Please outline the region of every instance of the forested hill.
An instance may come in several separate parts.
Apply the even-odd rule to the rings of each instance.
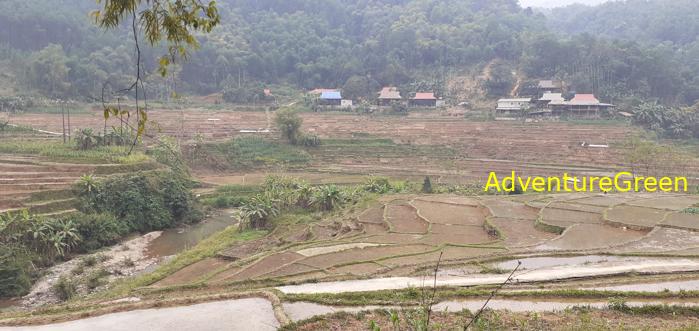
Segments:
[[[148,77],[150,96],[165,96],[175,85],[179,92],[202,94],[227,91],[241,101],[247,99],[246,91],[268,84],[287,84],[299,89],[352,86],[351,98],[373,93],[380,85],[398,85],[408,90],[433,89],[444,95],[451,93],[446,88],[448,77],[466,72],[478,73],[489,63],[489,77],[480,85],[492,98],[509,94],[518,77],[533,80],[540,78],[564,79],[579,91],[593,92],[606,99],[658,99],[669,104],[693,104],[699,97],[699,48],[684,37],[686,23],[668,15],[658,15],[670,32],[675,25],[682,31],[663,33],[677,43],[650,44],[651,37],[602,34],[604,39],[593,35],[572,36],[586,30],[571,30],[573,25],[590,23],[590,32],[596,32],[593,23],[606,24],[592,19],[573,24],[575,14],[597,16],[595,9],[572,7],[556,10],[556,20],[521,6],[514,0],[218,0],[223,22],[212,34],[199,37],[202,46],[187,63],[175,68],[176,78],[162,79],[153,74]],[[5,0],[0,3],[0,69],[5,81],[14,81],[16,93],[88,99],[97,95],[103,82],[108,80],[117,86],[128,84],[133,72],[133,42],[128,35],[128,29],[106,33],[92,26],[88,14],[96,5],[90,0]],[[623,3],[604,6],[633,6],[638,10],[624,12],[639,17],[626,22],[643,22],[645,17],[656,17],[655,7]],[[155,73],[155,59],[163,50],[146,48],[146,70]],[[691,0],[673,1],[662,1],[691,12],[697,5]]]
[[[553,30],[571,34],[587,33],[610,38],[632,40],[642,42],[670,42],[676,45],[696,45],[699,40],[699,1],[693,0],[626,0],[609,2],[598,6],[572,5],[572,6],[553,9],[548,16],[548,24]]]

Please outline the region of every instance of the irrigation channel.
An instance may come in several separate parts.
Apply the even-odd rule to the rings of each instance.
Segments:
[[[134,274],[152,271],[161,262],[179,253],[192,247],[212,235],[228,227],[236,224],[232,216],[232,210],[225,210],[212,215],[201,222],[186,226],[164,230],[156,235],[150,234],[129,238],[122,243],[90,255],[108,255],[114,263],[122,259],[122,254],[128,254],[129,259],[134,260],[136,265]],[[4,299],[0,300],[0,312],[10,310],[16,310],[29,307],[36,307],[52,301],[46,300],[47,292],[51,290],[51,285],[62,275],[68,275],[84,257],[78,256],[71,260],[52,267],[47,274],[37,281],[29,295],[19,298]],[[126,252],[119,248],[126,246],[131,247]]]

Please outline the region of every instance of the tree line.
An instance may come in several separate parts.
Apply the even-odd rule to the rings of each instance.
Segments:
[[[692,105],[699,97],[699,64],[699,44],[696,40],[695,24],[672,16],[681,10],[688,21],[697,12],[693,1],[677,1],[671,6],[659,7],[660,0],[644,5],[632,1],[591,9],[563,8],[548,16],[519,6],[517,0],[359,0],[272,0],[268,1],[227,0],[217,2],[222,22],[210,33],[198,35],[201,48],[192,53],[189,61],[176,64],[168,77],[158,76],[158,56],[164,49],[142,48],[149,97],[166,98],[173,91],[203,95],[224,91],[234,100],[250,100],[240,89],[275,84],[287,84],[301,89],[352,86],[357,98],[376,91],[368,86],[397,85],[412,90],[419,88],[443,89],[445,79],[449,74],[481,68],[495,59],[506,66],[493,79],[493,94],[502,94],[515,84],[511,71],[523,72],[530,78],[558,78],[571,82],[575,90],[596,93],[606,99],[652,99],[671,105]],[[0,53],[5,55],[0,64],[13,71],[18,84],[46,96],[89,100],[97,98],[105,81],[116,88],[133,81],[135,56],[127,25],[105,32],[91,23],[87,13],[95,6],[83,0],[33,1],[8,0],[0,4]],[[612,29],[601,33],[598,27],[615,27],[614,19],[624,15],[624,34]],[[657,24],[652,32],[643,29],[647,15]],[[573,29],[574,25],[589,28]]]

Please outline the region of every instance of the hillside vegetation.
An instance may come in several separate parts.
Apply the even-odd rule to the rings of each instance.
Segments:
[[[158,76],[156,58],[163,50],[144,48],[147,89],[151,98],[168,98],[173,91],[204,95],[221,91],[240,96],[240,90],[259,90],[260,86],[291,86],[304,89],[320,87],[349,87],[362,97],[383,85],[398,85],[407,93],[431,89],[448,98],[450,92],[445,87],[450,77],[474,69],[478,72],[495,59],[499,64],[480,86],[492,97],[508,95],[517,82],[512,72],[524,72],[527,79],[550,78],[565,79],[575,91],[593,92],[605,100],[657,99],[672,105],[692,105],[699,97],[699,83],[695,74],[699,68],[694,16],[696,3],[692,1],[619,2],[597,8],[571,7],[556,10],[554,15],[547,16],[519,7],[517,0],[400,0],[357,1],[341,0],[273,0],[267,1],[226,0],[218,2],[222,23],[210,34],[200,36],[201,47],[187,63],[179,63],[172,71],[173,77]],[[104,81],[116,88],[127,86],[134,71],[133,41],[127,27],[105,33],[91,23],[88,14],[97,5],[85,0],[33,1],[8,0],[0,3],[0,53],[6,68],[14,68],[7,76],[16,80],[16,94],[38,94],[50,97],[73,98],[90,101],[98,100]],[[621,24],[624,29],[602,31],[595,26],[617,27]],[[654,16],[652,23],[644,17]],[[577,35],[580,31],[594,34]],[[623,21],[607,22],[623,17]]]

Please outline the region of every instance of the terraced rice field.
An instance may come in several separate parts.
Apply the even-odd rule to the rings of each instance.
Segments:
[[[32,213],[48,215],[66,214],[74,211],[75,201],[70,193],[65,191],[83,175],[94,172],[97,166],[80,164],[60,163],[50,162],[37,157],[6,155],[0,155],[0,213],[28,208]],[[43,198],[32,197],[32,195],[43,192]]]
[[[55,162],[43,157],[0,154],[0,213],[24,209],[28,209],[31,213],[49,216],[64,215],[74,212],[76,201],[70,189],[83,175],[96,173],[95,177],[99,177],[122,172],[128,167],[118,164],[92,164],[61,162]]]
[[[306,175],[313,182],[337,181],[354,182],[368,173],[399,178],[420,179],[426,175],[432,176],[434,181],[439,183],[462,184],[485,181],[490,170],[505,176],[513,170],[525,176],[560,176],[564,172],[574,175],[609,173],[622,168],[624,149],[617,143],[623,141],[635,130],[627,125],[607,126],[559,123],[472,122],[436,115],[413,115],[399,118],[330,113],[303,113],[304,130],[326,139],[356,139],[357,144],[340,144],[328,143],[307,151],[312,157]],[[186,139],[201,135],[207,137],[207,141],[221,141],[243,135],[255,135],[273,138],[279,137],[264,112],[210,111],[191,109],[180,111],[155,109],[150,111],[148,118],[158,123],[162,133]],[[60,131],[60,115],[44,114],[20,114],[12,117],[13,123],[51,131]],[[74,127],[90,127],[99,130],[105,126],[100,112],[76,114],[71,118]],[[235,183],[253,183],[265,174],[207,174],[209,181]],[[391,142],[367,146],[361,143],[362,139],[383,139]],[[592,148],[582,147],[583,142],[595,144],[609,144],[610,148]],[[692,169],[675,169],[683,173],[699,173],[699,164]],[[264,129],[269,127],[271,132],[259,133],[245,133],[240,131]]]
[[[647,194],[594,195],[563,194],[557,195],[462,197],[447,195],[402,196],[386,197],[366,209],[344,217],[342,221],[326,220],[316,225],[308,225],[309,231],[316,233],[319,227],[328,233],[297,240],[290,245],[280,245],[276,238],[285,235],[278,231],[270,237],[240,246],[248,249],[233,247],[208,263],[217,267],[207,274],[192,272],[187,278],[177,273],[160,284],[185,284],[201,281],[211,284],[234,283],[249,280],[277,279],[283,282],[295,282],[393,276],[411,276],[433,266],[441,255],[443,263],[466,266],[467,270],[478,269],[476,262],[507,256],[517,256],[561,254],[609,254],[622,253],[671,255],[691,249],[699,250],[699,235],[694,231],[697,216],[643,205],[643,201],[653,201],[659,195]],[[693,205],[692,196],[675,195],[662,198],[679,207]],[[658,213],[672,215],[662,222],[650,223],[649,228],[636,229],[637,219],[657,219]],[[229,251],[246,252],[231,259]],[[552,215],[558,224],[548,224]],[[608,221],[609,214],[617,218]],[[689,257],[697,254],[685,253]]]

